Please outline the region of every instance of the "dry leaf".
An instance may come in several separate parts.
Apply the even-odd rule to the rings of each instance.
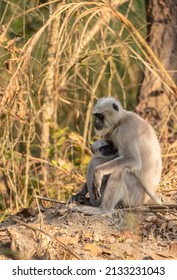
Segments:
[[[135,232],[130,230],[131,231],[128,230],[126,231],[125,232],[124,230],[123,235],[125,239],[125,241],[129,241],[127,242],[134,241],[132,242],[138,241],[136,242],[140,241],[141,237],[141,236],[136,233]]]
[[[61,242],[66,245],[73,245],[78,244],[78,236],[74,237],[70,237],[66,236],[67,237],[57,237],[57,239]]]
[[[111,244],[116,242],[116,240],[115,236],[111,235],[110,235],[106,237],[105,240],[107,243],[111,243]]]
[[[92,256],[96,256],[101,253],[102,253],[103,249],[102,251],[102,248],[101,248],[95,244],[94,243],[90,244],[91,243],[87,243],[85,244],[83,249],[86,251],[89,251],[89,254]]]
[[[177,259],[177,243],[172,243],[174,244],[170,244],[168,250],[164,252],[152,254],[151,257],[154,260],[169,260],[167,259],[171,260],[170,259],[172,260]]]
[[[149,215],[145,217],[145,221],[149,223],[153,223],[156,222],[157,218],[157,216],[155,215]]]
[[[84,232],[83,236],[84,238],[84,240],[93,240],[93,236],[92,232]]]
[[[169,245],[169,250],[168,248],[167,254],[175,259],[177,259],[177,243],[174,243]]]

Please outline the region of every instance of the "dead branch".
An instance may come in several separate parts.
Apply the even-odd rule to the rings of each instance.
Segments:
[[[49,198],[36,195],[35,195],[32,197],[39,199],[39,200],[43,200],[55,203],[60,203],[58,204],[66,205],[67,203],[54,199]]]

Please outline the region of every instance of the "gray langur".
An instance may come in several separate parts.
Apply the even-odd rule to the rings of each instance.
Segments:
[[[124,110],[119,102],[114,97],[108,97],[99,99],[93,111],[95,118],[94,123],[96,134],[105,139],[112,141],[114,146],[120,152],[118,157],[95,167],[94,172],[94,182],[96,197],[101,197],[101,183],[104,175],[110,174],[105,190],[102,196],[100,207],[83,206],[79,206],[72,210],[83,212],[87,214],[102,214],[114,211],[115,205],[120,201],[122,201],[124,205],[131,207],[142,205],[149,202],[149,196],[158,203],[161,204],[160,199],[155,196],[155,192],[157,189],[161,176],[162,167],[161,152],[159,142],[151,125],[147,123],[139,116],[135,113]]]
[[[93,180],[94,178],[94,169],[98,166],[118,156],[118,150],[114,147],[112,142],[107,140],[101,139],[96,141],[91,145],[92,157],[90,161],[87,169],[86,182],[81,190],[77,193],[71,198],[70,202],[72,202],[76,201],[81,202],[86,195],[88,193],[89,193],[90,199],[90,204],[93,206],[99,206],[100,202],[100,200],[95,197]],[[109,175],[105,175],[103,179],[101,185],[101,193],[103,193],[105,189]]]

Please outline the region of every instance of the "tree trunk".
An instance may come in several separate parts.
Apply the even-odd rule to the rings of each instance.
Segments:
[[[153,51],[157,57],[171,77],[176,84],[177,80],[177,30],[176,26],[177,18],[176,0],[146,0],[147,24],[148,36],[147,38],[150,46]],[[159,73],[162,74],[161,79],[156,77],[151,71],[146,68],[144,74],[142,84],[139,91],[137,111],[150,121],[156,128],[160,133],[161,137],[165,138],[169,138],[170,126],[174,125],[173,115],[174,113],[173,106],[175,102],[175,97],[176,93],[174,88],[174,94],[170,92],[165,85],[163,78],[163,73]]]

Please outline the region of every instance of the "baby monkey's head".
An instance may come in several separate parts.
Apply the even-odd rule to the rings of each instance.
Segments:
[[[96,157],[105,157],[113,155],[115,155],[118,151],[114,146],[112,142],[108,140],[101,139],[96,141],[92,144],[91,148],[92,154]]]

